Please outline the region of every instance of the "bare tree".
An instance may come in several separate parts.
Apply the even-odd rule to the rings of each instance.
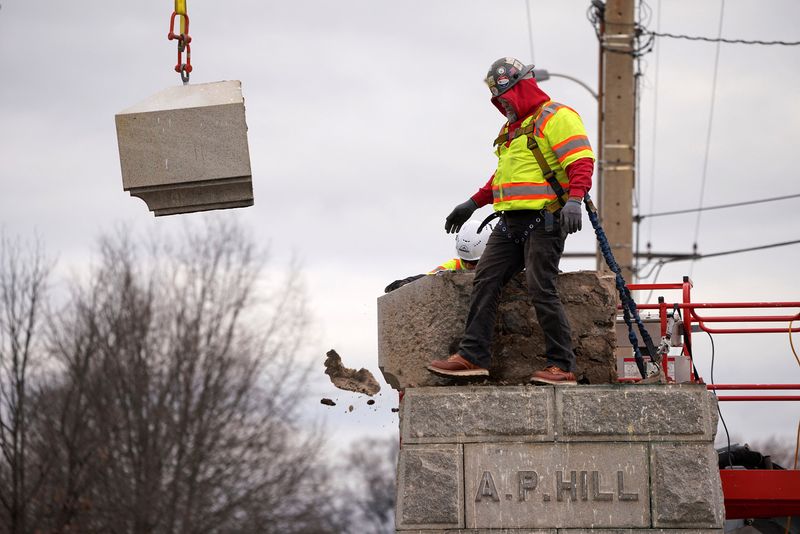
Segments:
[[[394,509],[396,490],[396,473],[399,444],[397,439],[380,439],[372,438],[354,443],[348,454],[345,472],[347,472],[353,485],[353,502],[357,505],[357,514],[355,521],[358,533],[371,534],[394,533]]]
[[[773,435],[766,438],[755,440],[749,443],[751,449],[759,452],[764,455],[769,455],[773,463],[777,464],[786,469],[793,469],[795,466],[795,457],[797,445],[790,440]]]
[[[50,268],[38,245],[27,248],[3,235],[0,239],[0,453],[0,532],[27,533],[31,502],[47,471],[47,464],[32,456],[30,447],[31,423],[34,413],[31,408],[37,394],[33,386],[32,368],[41,363],[42,351],[41,324]]]
[[[197,232],[187,231],[181,240],[156,239],[147,247],[136,246],[124,232],[101,241],[101,261],[55,321],[51,348],[66,370],[62,379],[54,383],[41,409],[51,408],[53,424],[41,432],[51,444],[58,466],[40,497],[40,516],[46,518],[40,528],[54,532],[177,533],[250,532],[267,533],[342,532],[348,519],[336,508],[328,467],[321,461],[321,433],[298,425],[297,402],[302,394],[306,369],[295,359],[308,328],[304,292],[295,272],[268,291],[261,285],[265,257],[239,227],[217,221]]]

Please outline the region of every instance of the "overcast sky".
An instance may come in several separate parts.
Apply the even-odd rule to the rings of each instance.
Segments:
[[[377,373],[376,299],[389,281],[425,271],[454,256],[453,239],[443,232],[444,219],[454,205],[470,197],[495,169],[491,143],[503,120],[492,105],[482,79],[493,60],[507,54],[597,86],[597,40],[585,14],[589,1],[530,2],[534,53],[531,58],[525,0],[292,1],[288,2],[189,0],[195,83],[241,79],[246,105],[256,206],[220,214],[240,221],[273,250],[272,270],[284,269],[293,254],[301,258],[316,322],[314,345],[308,351],[320,359],[320,376],[310,392],[309,417],[324,417],[338,438],[396,434],[397,420],[389,411],[397,397],[386,385],[376,407],[368,409],[363,398],[335,391],[321,374],[325,350],[335,347],[349,366],[365,366]],[[123,193],[113,115],[180,81],[173,69],[176,45],[166,39],[172,2],[43,1],[2,0],[0,12],[0,224],[8,234],[31,238],[37,231],[64,274],[86,268],[99,233],[121,222],[144,234],[199,223],[208,213],[154,219],[142,202]],[[800,193],[794,152],[800,127],[800,47],[721,46],[704,205]],[[715,50],[715,44],[663,39],[643,61],[639,187],[636,193],[642,213],[698,207],[704,163]],[[664,266],[658,281],[676,281],[691,273],[696,301],[800,301],[797,277],[800,248],[795,246]],[[800,238],[800,199],[706,213],[700,218],[698,249],[703,254]],[[764,336],[716,336],[716,382],[800,382],[800,373],[784,333]],[[790,1],[727,0],[722,33],[731,38],[799,41],[800,2]],[[797,403],[722,404],[730,432],[746,440],[777,433],[792,441],[799,411]],[[672,33],[715,36],[719,22],[720,2],[675,1],[651,2],[650,28]],[[642,226],[642,243],[651,239],[655,251],[691,252],[697,216],[655,218]],[[597,129],[596,100],[572,81],[554,79],[541,84],[545,92],[580,112],[594,142]],[[567,251],[593,251],[594,235],[585,228],[567,241]],[[709,381],[710,343],[698,335],[695,351],[701,372]],[[562,270],[593,268],[593,261],[564,261]],[[320,396],[337,397],[342,405],[328,409],[317,404]]]

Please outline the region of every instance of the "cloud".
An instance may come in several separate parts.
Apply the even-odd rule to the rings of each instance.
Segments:
[[[375,370],[375,300],[386,283],[430,268],[453,255],[452,237],[443,233],[444,216],[483,184],[494,169],[490,143],[502,123],[481,81],[491,61],[509,53],[528,60],[529,47],[524,3],[510,0],[468,4],[454,0],[377,3],[373,1],[217,2],[200,0],[190,3],[194,83],[236,78],[244,83],[256,206],[226,214],[244,221],[261,241],[269,241],[278,261],[298,253],[306,265],[325,345],[334,345]],[[113,114],[168,86],[180,83],[174,71],[175,45],[166,40],[169,6],[153,3],[114,3],[86,0],[66,3],[3,2],[0,21],[0,222],[9,232],[24,234],[38,228],[48,248],[74,264],[88,261],[97,231],[125,220],[144,232],[198,222],[204,214],[154,220],[141,202],[122,192]],[[797,192],[793,144],[799,124],[797,49],[722,45],[704,204],[721,203]],[[639,204],[643,213],[698,206],[709,108],[714,44],[659,39],[658,122],[653,125],[656,55],[646,55],[640,129]],[[797,247],[666,266],[660,279],[673,281],[691,270],[699,300],[796,300]],[[597,86],[597,40],[585,16],[587,2],[535,2],[531,2],[536,66],[569,74]],[[703,213],[697,243],[703,253],[797,238],[798,212],[795,200],[758,207]],[[799,5],[788,1],[771,4],[768,12],[759,1],[727,6],[724,36],[795,39]],[[781,381],[771,370],[792,371],[771,359],[786,347],[769,337],[770,350],[734,344],[719,349],[720,377],[748,382],[755,365],[764,370],[764,380]],[[661,31],[713,36],[719,9],[709,3],[682,1],[663,5]],[[651,238],[654,250],[689,252],[694,240],[695,216],[656,218],[642,227],[642,245]],[[567,80],[552,79],[542,86],[553,98],[578,108],[595,140],[597,109],[588,92]],[[569,240],[567,250],[588,252],[595,244],[587,230]],[[591,268],[593,261],[564,261],[561,269]],[[764,361],[732,355],[763,354]]]

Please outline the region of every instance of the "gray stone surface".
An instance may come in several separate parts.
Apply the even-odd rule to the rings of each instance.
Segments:
[[[651,529],[607,529],[602,530],[602,534],[719,534],[723,532],[723,529],[662,529],[655,528]],[[587,534],[596,533],[597,529],[559,529],[557,534]]]
[[[653,527],[681,527],[714,528],[723,526],[724,514],[723,499],[716,452],[711,444],[651,444],[651,455]]]
[[[463,445],[403,445],[400,452],[398,467],[396,526],[398,530],[423,529],[464,528],[463,462]]]
[[[557,527],[604,528],[645,528],[650,526],[648,445],[640,443],[486,443],[464,445],[466,528],[553,528]]]
[[[448,387],[407,388],[403,400],[403,422],[401,426],[403,443],[409,443],[505,441],[541,441],[553,439],[553,422],[554,388],[529,386],[508,386],[503,388],[456,386]]]
[[[253,205],[252,183],[244,105],[239,80],[212,83],[170,87],[119,113],[115,117],[124,191],[143,199],[156,215],[164,215]]]
[[[397,389],[419,386],[446,385],[453,382],[433,375],[425,369],[430,360],[445,358],[455,349],[463,333],[473,278],[473,274],[448,272],[424,277],[378,298],[379,365],[387,382]],[[616,297],[613,277],[589,271],[560,274],[556,280],[572,329],[572,336],[576,354],[578,378],[592,383],[609,383],[616,380],[615,341],[614,325]],[[502,294],[495,329],[491,378],[483,382],[491,384],[515,384],[526,383],[531,373],[545,365],[544,338],[529,300],[523,275],[518,275],[509,282]]]
[[[410,530],[402,531],[406,534],[557,534],[557,529],[447,529],[445,530]]]
[[[556,432],[560,439],[585,441],[634,440],[704,441],[712,442],[716,431],[717,419],[716,400],[704,385],[687,384],[677,385],[647,385],[621,384],[602,386],[583,386],[575,388],[556,388]]]
[[[597,533],[599,529],[447,529],[445,530],[412,530],[402,531],[406,534],[586,534]],[[604,529],[600,531],[603,534],[718,534],[722,532],[722,529]]]

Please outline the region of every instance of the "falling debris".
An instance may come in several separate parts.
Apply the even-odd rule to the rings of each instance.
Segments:
[[[357,371],[344,367],[342,363],[341,358],[335,350],[329,350],[326,355],[325,365],[326,369],[325,373],[330,376],[331,381],[337,388],[373,396],[380,391],[380,386],[370,371],[362,368]]]
[[[393,408],[390,410],[394,413],[395,413],[399,412],[399,408]]]
[[[322,398],[320,401],[321,404],[329,406],[335,406],[336,404],[334,401],[328,398]]]
[[[375,400],[374,399],[370,399],[367,401],[367,405],[373,405],[375,404]]]
[[[353,405],[349,405],[348,410],[348,412],[352,412],[354,410],[354,406]]]

